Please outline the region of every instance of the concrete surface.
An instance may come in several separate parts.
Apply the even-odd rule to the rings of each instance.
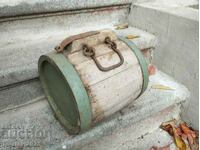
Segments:
[[[47,53],[53,50],[56,45],[66,37],[71,35],[92,30],[99,30],[104,28],[108,28],[114,30],[114,25],[107,22],[109,24],[100,24],[91,26],[90,23],[86,28],[82,27],[69,30],[64,29],[62,30],[60,25],[56,28],[54,32],[50,29],[43,33],[39,35],[41,37],[37,37],[37,35],[27,32],[27,36],[21,37],[19,29],[16,34],[13,34],[9,32],[4,32],[3,27],[1,31],[2,34],[1,37],[9,39],[5,40],[1,40],[2,47],[0,49],[1,54],[0,59],[0,87],[8,85],[37,77],[38,77],[37,70],[37,62],[40,55]],[[132,40],[140,49],[151,48],[155,47],[156,43],[156,38],[155,36],[144,31],[140,30],[136,28],[129,27],[128,29],[120,30],[115,30],[117,34],[124,35],[139,35],[140,37]],[[33,38],[30,42],[26,37]],[[22,28],[21,32],[25,32]],[[8,37],[11,35],[12,34],[12,37]],[[5,28],[10,28],[5,26]],[[31,32],[36,32],[35,30]],[[10,41],[9,43],[6,41]],[[25,25],[21,24],[23,26]],[[1,30],[1,25],[0,28]]]
[[[73,34],[72,32],[64,31],[62,35],[57,35],[51,34],[47,30],[45,34],[50,34],[49,36],[44,38],[43,40],[39,39],[32,40],[28,41],[26,37],[22,38],[20,34],[16,34],[16,39],[19,38],[18,41],[6,46],[6,42],[4,48],[0,49],[1,53],[3,54],[0,58],[0,111],[5,109],[9,109],[14,106],[20,105],[38,97],[43,96],[43,91],[42,91],[40,83],[37,78],[38,76],[37,67],[37,63],[39,56],[48,52],[51,51],[53,47],[59,43],[64,36],[67,35]],[[131,34],[132,35],[136,35],[140,37],[132,40],[140,49],[151,48],[149,54],[148,52],[146,57],[148,61],[152,60],[153,49],[156,45],[157,41],[155,36],[144,31],[140,30],[136,28],[129,27],[129,28],[121,30],[115,30],[117,34],[124,36]],[[76,29],[82,32],[89,30],[98,30],[102,28],[109,28],[114,30],[114,25],[99,25],[99,26],[83,28]],[[59,26],[56,31],[60,33]],[[36,35],[31,35],[32,37]],[[9,36],[9,34],[6,35]]]
[[[153,146],[163,147],[162,146],[170,145],[170,150],[176,150],[175,144],[173,143],[173,139],[167,132],[162,130],[163,129],[158,129],[162,122],[163,122],[174,119],[179,120],[180,107],[178,106],[172,106],[163,110],[158,113],[153,115],[146,119],[140,121],[133,124],[129,124],[128,126],[113,130],[113,132],[112,133],[97,140],[89,144],[88,144],[76,149],[85,150],[103,150],[107,149],[112,150],[151,150],[149,149]]]
[[[161,7],[165,6],[176,7],[183,7],[191,5],[195,5],[199,3],[199,1],[197,0],[166,0],[168,1],[164,0],[145,0],[147,1],[143,0],[144,1],[140,0],[138,0],[134,3],[132,4],[136,4],[140,3],[142,4],[149,3],[153,5],[160,5]]]
[[[69,148],[74,148],[83,145],[87,144],[105,135],[111,134],[115,129],[121,128],[125,128],[129,125],[137,122],[166,109],[167,109],[166,113],[157,115],[159,120],[154,119],[155,124],[158,123],[156,126],[166,119],[165,121],[178,115],[180,110],[177,104],[184,101],[188,98],[189,94],[188,90],[184,86],[177,83],[172,78],[167,75],[163,73],[158,71],[156,75],[150,77],[150,82],[149,86],[147,90],[141,97],[131,104],[124,109],[109,118],[86,132],[76,136],[69,136],[63,129],[54,117],[49,105],[45,99],[36,101],[36,102],[11,110],[0,113],[1,130],[0,143],[1,148],[5,150],[5,146],[9,149],[11,145],[14,150],[14,148],[35,149],[33,148],[44,149],[47,145],[47,148],[54,146],[54,148],[58,148],[64,144]],[[170,87],[174,90],[166,90],[152,89],[151,86],[153,84],[162,84]],[[152,128],[148,123],[147,127],[149,126],[151,130]],[[166,116],[170,113],[169,117]],[[168,109],[166,108],[171,107]]]
[[[6,0],[1,0],[0,3],[0,17],[16,16],[23,15],[28,15],[41,13],[45,13],[63,11],[71,10],[84,9],[100,7],[112,6],[117,5],[129,5],[132,3],[139,2],[143,2],[146,0],[100,0],[102,1],[94,0],[33,0],[29,1],[23,0],[14,0],[10,1]],[[164,0],[148,0],[149,2],[154,3],[159,3],[166,4],[174,6],[179,5],[184,6],[190,4],[197,4],[199,0],[175,0],[177,1],[171,0],[166,1]]]
[[[78,14],[57,15],[55,16],[38,18],[3,22],[0,23],[0,35],[1,39],[0,46],[1,44],[0,51],[1,52],[0,59],[0,87],[30,79],[34,78],[38,76],[37,71],[37,61],[40,55],[44,54],[53,50],[55,46],[68,36],[88,31],[111,27],[116,24],[126,22],[128,13],[128,7],[115,7],[111,10],[104,10],[84,13]]]
[[[15,107],[34,100],[35,99],[39,97],[44,96],[44,93],[40,83],[39,79],[33,79],[19,84],[10,86],[5,89],[1,89],[0,92],[0,112],[5,110],[8,109]]]
[[[33,0],[29,1],[23,0],[15,0],[9,1],[5,0],[1,0],[0,3],[0,17],[16,16],[21,15],[35,14],[42,13],[46,13],[60,11],[74,10],[81,9],[85,9],[98,7],[102,7],[118,5],[122,5],[131,4],[132,0],[100,0],[102,1],[94,0]]]
[[[198,80],[195,63],[198,53],[196,53],[197,33],[196,27],[198,23],[198,9],[190,7],[199,3],[195,0],[175,0],[177,1],[153,0],[148,1],[144,0],[129,1],[131,0],[91,1],[51,0],[35,0],[31,1],[19,0],[11,0],[13,1],[2,0],[0,3],[0,35],[1,39],[0,44],[0,110],[0,149],[55,149],[131,149],[146,150],[153,145],[162,146],[170,143],[171,139],[167,134],[158,128],[161,123],[173,118],[180,119],[181,104],[189,99],[189,91],[183,86],[167,75],[159,71],[154,76],[150,77],[150,83],[146,92],[138,99],[125,108],[89,130],[79,135],[73,136],[68,135],[56,120],[45,98],[39,99],[44,96],[37,78],[37,60],[39,56],[52,50],[54,46],[67,36],[85,31],[106,28],[112,28],[116,24],[127,22],[127,17],[130,12],[130,2],[138,3],[132,7],[129,19],[129,24],[138,27],[118,31],[122,35],[130,34],[139,35],[142,37],[132,40],[141,48],[155,47],[158,36],[159,43],[156,49],[156,63],[162,70],[166,71],[178,80],[187,86],[192,92],[192,98],[190,102],[190,106],[185,115],[192,114],[191,121],[195,124],[197,104],[197,87],[194,86]],[[168,86],[173,90],[153,89],[150,85],[160,84]],[[195,53],[190,53],[189,49],[195,49]],[[172,143],[171,150],[175,149]],[[141,28],[147,32],[137,29]],[[177,51],[174,57],[174,51]],[[189,59],[191,56],[194,60]],[[194,35],[191,39],[190,35]]]
[[[188,6],[178,6],[172,7],[168,5],[164,5],[151,3],[139,3],[131,7],[131,12],[129,18],[129,23],[133,26],[138,27],[151,33],[155,34],[158,38],[158,44],[155,51],[154,56],[154,62],[158,68],[167,73],[171,75],[180,82],[187,86],[191,92],[190,102],[184,107],[183,112],[183,119],[192,124],[193,127],[197,129],[199,128],[199,95],[199,88],[198,84],[199,80],[198,74],[199,70],[198,68],[199,62],[199,24],[198,9],[195,9]]]

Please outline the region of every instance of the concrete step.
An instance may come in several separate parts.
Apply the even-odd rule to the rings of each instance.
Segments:
[[[105,28],[113,27],[113,25],[125,22],[127,22],[127,15],[129,10],[129,6],[123,5],[115,6],[103,8],[88,9],[60,12],[56,12],[49,14],[40,14],[16,17],[12,18],[0,18],[0,34],[1,40],[0,44],[1,46],[0,51],[0,111],[14,107],[23,104],[39,97],[43,96],[43,92],[40,85],[38,78],[37,67],[37,61],[40,55],[47,53],[53,50],[54,47],[62,40],[68,36],[91,30],[95,30]],[[4,2],[0,2],[2,5],[7,4],[7,3],[2,4]]]
[[[157,41],[155,36],[139,29],[131,27],[121,30],[116,30],[113,24],[104,25],[92,26],[94,27],[88,25],[87,28],[83,27],[76,29],[74,29],[75,33],[71,31],[66,31],[64,28],[61,34],[62,29],[57,27],[55,33],[48,30],[44,33],[43,32],[43,37],[40,35],[36,35],[31,33],[28,37],[32,36],[33,40],[27,41],[26,37],[21,36],[21,34],[17,34],[15,35],[18,40],[14,41],[10,46],[7,42],[1,43],[5,45],[0,49],[1,53],[3,53],[2,58],[0,55],[0,110],[8,109],[17,105],[19,105],[40,97],[44,95],[38,79],[37,63],[39,56],[53,50],[53,48],[65,37],[78,32],[76,31],[82,32],[92,30],[98,30],[104,28],[108,28],[114,30],[118,34],[123,36],[130,35],[137,35],[140,37],[131,40],[142,50],[148,61],[152,60],[153,49],[155,46]],[[41,36],[39,39],[37,36]]]
[[[112,29],[114,30],[113,24],[109,24],[107,25],[87,26],[87,28],[83,27],[73,29],[71,32],[64,29],[61,36],[61,30],[58,25],[55,33],[49,33],[52,31],[47,31],[41,36],[41,34],[37,35],[33,34],[24,36],[21,34],[12,35],[12,39],[10,39],[8,44],[8,39],[4,41],[1,41],[2,47],[0,47],[0,51],[2,55],[0,57],[0,87],[1,87],[24,81],[38,77],[37,70],[37,62],[40,55],[47,53],[53,50],[56,45],[66,37],[75,34],[92,30],[98,30],[106,28]],[[139,47],[137,48],[143,49],[155,47],[156,43],[156,37],[153,35],[146,32],[133,27],[129,27],[128,29],[119,30],[115,30],[117,34],[123,35],[127,35],[131,34],[135,35],[139,35],[141,37],[131,40]],[[6,33],[8,37],[12,33]],[[33,39],[26,39],[31,37]],[[36,37],[40,35],[41,37]],[[4,35],[1,36],[4,37]]]
[[[128,8],[123,6],[112,7],[112,10],[108,10],[103,8],[96,9],[91,12],[84,10],[87,12],[77,12],[55,13],[50,16],[37,16],[34,18],[22,18],[19,20],[15,20],[3,22],[0,22],[0,31],[1,39],[0,46],[1,44],[0,50],[1,54],[0,59],[0,87],[23,81],[37,77],[37,61],[40,55],[49,52],[53,50],[55,46],[68,36],[88,31],[111,27],[116,24],[122,23],[127,21]]]
[[[60,125],[54,116],[46,99],[39,100],[33,103],[22,106],[18,108],[6,111],[0,113],[1,130],[3,135],[0,136],[1,142],[8,146],[14,143],[16,147],[23,148],[31,147],[35,146],[39,149],[43,149],[47,148],[58,149],[64,148],[73,149],[81,147],[94,141],[104,136],[108,136],[109,134],[113,134],[117,130],[122,129],[135,124],[140,121],[151,116],[157,116],[150,122],[155,125],[153,127],[148,124],[147,126],[150,126],[150,129],[157,127],[162,121],[170,119],[174,117],[177,118],[180,111],[179,104],[184,101],[189,97],[189,91],[182,85],[173,80],[172,78],[165,74],[157,70],[157,73],[150,77],[150,82],[148,88],[144,94],[135,101],[125,108],[119,112],[115,114],[103,122],[97,125],[91,129],[79,135],[73,136],[68,135]],[[151,86],[156,84],[161,84],[169,87],[173,90],[165,90],[155,89]],[[17,138],[12,138],[12,132],[16,132]],[[129,131],[133,133],[137,131],[134,128]]]
[[[197,118],[199,118],[199,113],[195,113],[199,110],[199,88],[198,84],[199,80],[198,73],[199,75],[199,66],[197,65],[199,61],[199,10],[190,6],[196,4],[198,5],[199,1],[182,1],[183,5],[170,5],[170,2],[162,2],[158,0],[157,2],[148,2],[133,4],[129,16],[129,23],[133,26],[149,32],[155,34],[158,38],[158,43],[155,49],[156,53],[155,53],[153,62],[159,69],[165,72],[173,77],[183,84],[191,91],[191,95],[189,103],[183,107],[183,119],[197,129],[199,128],[199,122]],[[172,1],[175,3],[178,1]]]
[[[130,0],[111,0],[107,1],[89,0],[84,0],[80,1],[76,0],[70,1],[72,0],[64,0],[66,1],[60,0],[47,0],[49,1],[43,0],[36,0],[32,1],[20,0],[14,0],[10,1],[1,1],[0,4],[0,18],[11,17],[15,16],[30,15],[34,14],[49,13],[56,12],[77,10],[101,7],[113,6],[120,5],[130,5],[132,1]]]
[[[140,121],[133,124],[130,124],[125,127],[113,130],[112,133],[88,144],[76,148],[74,149],[85,150],[102,150],[106,149],[113,150],[149,150],[153,146],[164,147],[162,146],[170,145],[170,150],[176,150],[175,143],[174,145],[173,140],[171,137],[167,132],[160,129],[159,128],[162,122],[165,122],[173,119],[180,120],[180,115],[179,117],[180,110],[180,106],[178,105],[174,105],[176,106],[171,106],[145,119]],[[65,147],[64,143],[62,147]]]

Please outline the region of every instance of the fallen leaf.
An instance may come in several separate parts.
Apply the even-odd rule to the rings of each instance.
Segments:
[[[187,139],[187,135],[183,133],[182,132],[182,136],[181,134],[182,139]]]
[[[194,141],[194,144],[189,144],[189,145],[191,149],[192,150],[199,150],[199,147],[198,142]]]
[[[183,135],[182,131],[180,127],[178,127],[177,129],[176,127],[177,133],[180,137],[181,136]]]
[[[168,125],[161,125],[161,128],[166,131],[172,136],[173,136],[173,129],[170,124],[166,124]]]
[[[149,75],[154,75],[156,72],[156,68],[153,64],[149,64],[148,67],[148,71]]]
[[[175,90],[171,88],[171,87],[163,85],[158,84],[156,85],[152,85],[151,88],[154,89],[167,90]]]
[[[196,138],[197,137],[196,132],[195,132],[188,127],[186,123],[181,123],[180,126],[183,132],[187,135],[189,135],[189,134],[194,138]]]
[[[126,38],[128,39],[132,39],[139,38],[141,36],[135,35],[127,35]]]
[[[185,143],[179,135],[181,133],[178,133],[177,129],[176,129],[174,120],[172,121],[171,121],[164,123],[161,125],[162,129],[166,130],[168,133],[174,137],[174,139],[176,146],[179,150],[188,150],[186,149],[186,145]]]
[[[116,25],[116,29],[115,27],[116,30],[128,28],[128,23],[126,23],[122,24]]]
[[[186,144],[185,143],[182,139],[177,133],[175,128],[173,126],[174,138],[176,146],[180,149],[178,150],[188,150],[186,148]]]
[[[186,145],[186,150],[191,150],[191,149],[187,140],[187,137],[185,138],[182,137],[182,139]]]
[[[161,124],[161,128],[168,132],[171,136],[173,136],[176,146],[179,150],[197,150],[199,149],[198,138],[198,131],[196,131],[189,127],[186,123],[181,123],[178,127],[176,124],[175,120],[171,120],[167,122]]]
[[[182,137],[183,139],[187,139],[188,142],[191,149],[192,150],[198,150],[199,148],[199,146],[197,140],[198,134],[195,130],[194,132],[191,128],[190,129],[186,123],[181,123],[180,126],[181,130],[182,128],[183,133]]]

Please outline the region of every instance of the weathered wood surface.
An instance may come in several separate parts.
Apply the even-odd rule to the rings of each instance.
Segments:
[[[72,58],[69,54],[68,58],[70,62],[74,65],[76,69],[79,73],[86,86],[89,86],[95,84],[100,81],[110,77],[130,67],[138,63],[136,58],[132,51],[130,51],[128,47],[123,43],[122,42],[118,42],[117,44],[122,43],[121,47],[120,45],[119,47],[120,51],[125,58],[126,58],[124,62],[121,66],[117,68],[107,72],[103,72],[99,70],[93,60],[83,55],[82,51],[75,53],[80,53],[80,55],[76,55],[72,54],[73,55]],[[106,67],[110,66],[119,62],[119,58],[115,52],[114,52],[105,45],[102,44],[95,47],[95,49],[98,55],[97,56],[98,59],[102,66]],[[107,49],[107,54],[106,52]],[[102,55],[100,54],[103,53]]]
[[[135,55],[129,47],[123,42],[118,40],[115,34],[106,30],[97,35],[78,40],[77,40],[71,44],[71,52],[64,53],[68,60],[72,63],[79,74],[81,79],[86,87],[88,94],[91,100],[93,119],[93,123],[97,122],[119,110],[128,104],[138,96],[141,91],[143,80],[141,69],[139,65],[138,61]],[[124,58],[124,63],[119,67],[115,69],[105,72],[100,71],[92,59],[83,55],[83,50],[82,52],[81,46],[86,43],[89,45],[94,47],[95,49],[96,56],[102,66],[106,67],[110,66],[119,62],[119,58],[117,54],[103,43],[105,36],[109,36],[113,40],[115,40],[118,48],[122,54]]]
[[[138,65],[136,65],[113,76],[107,79],[102,81],[95,85],[88,88],[89,94],[92,100],[93,113],[94,117],[93,115],[94,120],[99,120],[114,113],[122,108],[127,105],[130,101],[135,99],[139,94],[141,90],[142,84],[142,78],[140,68]]]

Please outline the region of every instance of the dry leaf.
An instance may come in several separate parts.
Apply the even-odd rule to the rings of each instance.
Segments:
[[[191,150],[191,149],[187,140],[187,137],[185,138],[182,137],[182,139],[186,145],[186,150]]]
[[[181,133],[178,133],[177,129],[176,129],[174,120],[172,121],[170,121],[166,123],[164,123],[161,125],[162,129],[166,130],[168,133],[174,137],[175,145],[176,143],[177,148],[179,148],[179,150],[188,150],[186,149],[186,145],[185,143],[179,135]]]
[[[167,133],[170,129],[171,131],[172,134],[170,135],[173,135],[173,131],[172,128],[173,130],[172,126],[175,126],[175,121],[177,120],[174,119],[166,122],[164,122],[161,124],[161,128],[167,131]]]
[[[156,68],[153,64],[149,64],[148,67],[148,71],[149,75],[154,75],[156,72]]]
[[[141,37],[137,35],[135,35],[137,36],[133,35],[127,35],[126,38],[129,39],[133,39]]]
[[[195,132],[188,127],[186,123],[181,123],[180,126],[183,132],[187,135],[189,135],[189,134],[194,138],[198,137],[197,136],[196,132]]]
[[[172,136],[173,136],[173,129],[170,124],[166,124],[168,125],[161,125],[161,128],[166,131]]]
[[[116,30],[128,28],[128,23],[126,23],[122,24],[116,25],[116,29],[115,27]]]
[[[173,126],[174,138],[176,146],[180,149],[178,150],[188,150],[186,148],[186,144],[185,143],[182,139],[177,133],[175,128]]]
[[[199,146],[197,142],[195,141],[194,140],[194,144],[189,144],[189,145],[191,149],[192,150],[199,150]]]
[[[198,142],[197,141],[198,133],[189,128],[186,123],[181,123],[180,126],[181,130],[182,128],[183,133],[182,137],[183,139],[187,139],[188,142],[191,149],[192,150],[198,150],[199,148]]]
[[[175,120],[174,120],[163,123],[162,122],[161,128],[168,132],[170,135],[174,137],[174,140],[176,145],[179,150],[197,150],[199,149],[198,140],[198,132],[193,130],[192,129],[188,127],[186,123],[181,123],[177,128],[176,125]]]
[[[171,87],[163,85],[158,84],[157,85],[153,85],[150,87],[154,89],[167,90],[175,90],[171,88]]]
[[[187,139],[187,135],[183,133],[182,132],[182,136],[181,134],[182,139]]]
[[[188,134],[187,137],[189,144],[192,145],[194,144],[194,140],[192,136],[193,135]]]
[[[180,137],[181,136],[183,135],[182,131],[180,127],[178,127],[177,129],[176,127],[177,133]]]

